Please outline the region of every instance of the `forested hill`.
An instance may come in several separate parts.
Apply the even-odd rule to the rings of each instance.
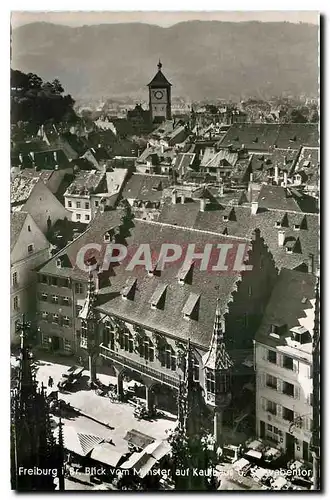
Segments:
[[[13,30],[12,37],[12,68],[37,74],[49,82],[58,77],[69,93],[76,97],[119,96],[146,97],[146,86],[155,74],[158,58],[162,60],[164,73],[173,85],[173,95],[188,97],[195,100],[220,97],[224,99],[254,97],[266,99],[274,95],[289,93],[296,96],[301,94],[318,95],[318,26],[306,24],[246,22],[242,23],[191,21],[177,24],[168,28],[139,23],[125,24],[110,24],[76,27],[70,27],[45,23],[36,23],[25,25]]]

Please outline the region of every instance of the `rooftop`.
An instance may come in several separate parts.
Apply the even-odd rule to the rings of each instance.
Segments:
[[[251,206],[245,205],[226,204],[226,197],[223,202],[218,198],[218,205],[212,205],[212,210],[200,211],[200,203],[192,201],[183,204],[179,203],[173,205],[170,199],[166,200],[157,221],[202,230],[209,230],[219,234],[226,234],[238,237],[248,237],[254,229],[259,228],[263,239],[273,255],[277,268],[285,267],[291,269],[301,266],[306,267],[310,253],[317,257],[319,249],[319,220],[317,214],[305,214],[298,210],[290,212],[285,210],[269,209],[258,210],[257,215],[251,215]],[[283,228],[286,242],[299,240],[300,247],[299,252],[287,253],[286,248],[278,246],[278,221],[281,225],[285,215]],[[233,207],[234,211],[229,218],[229,212]],[[223,219],[224,214],[228,217],[228,221]],[[299,229],[294,228],[297,224]]]
[[[302,146],[319,147],[319,132],[317,124],[262,124],[240,123],[235,123],[230,128],[220,143],[221,148],[231,146],[241,148],[243,144],[249,150],[258,150],[267,152],[271,147],[290,149],[298,149]]]
[[[105,177],[105,173],[100,171],[93,170],[91,171],[82,171],[77,174],[75,179],[66,190],[65,195],[79,194],[84,195],[88,195],[96,193]]]
[[[11,213],[10,226],[10,247],[11,251],[12,251],[18,239],[22,229],[25,221],[28,214],[27,212],[13,212],[15,213]]]
[[[168,187],[170,183],[168,176],[164,175],[134,173],[127,183],[123,190],[122,196],[127,199],[131,199],[145,201],[159,201],[162,197],[162,193],[164,189]]]
[[[314,310],[316,277],[312,274],[308,274],[286,269],[282,269],[273,290],[266,309],[263,319],[256,336],[256,340],[267,345],[275,347],[280,346],[287,346],[291,348],[296,348],[290,341],[290,329],[307,325],[311,341],[307,344],[303,344],[295,349],[305,351],[310,352],[314,323]],[[270,335],[272,325],[283,325],[283,332],[279,335]],[[305,320],[311,315],[311,320],[308,325]],[[305,331],[305,329],[300,328],[299,331]]]

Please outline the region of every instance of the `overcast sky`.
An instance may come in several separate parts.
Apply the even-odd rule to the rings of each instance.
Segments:
[[[256,20],[266,22],[276,22],[287,21],[295,23],[304,22],[318,24],[318,13],[314,11],[241,11],[195,12],[184,11],[178,12],[137,12],[67,12],[18,12],[12,12],[12,26],[14,27],[33,22],[47,22],[72,26],[80,26],[90,24],[140,22],[159,25],[165,27],[181,22],[191,20],[213,20],[237,22]]]

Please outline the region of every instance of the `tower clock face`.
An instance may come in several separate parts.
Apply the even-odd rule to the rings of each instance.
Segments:
[[[166,101],[167,94],[165,89],[155,89],[157,90],[153,90],[152,93],[154,100],[157,102],[165,103]]]
[[[163,91],[159,90],[154,93],[155,98],[159,100],[163,98],[164,95]]]

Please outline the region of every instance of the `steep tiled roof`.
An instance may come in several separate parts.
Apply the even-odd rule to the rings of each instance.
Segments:
[[[135,199],[143,201],[157,201],[161,199],[162,195],[162,191],[169,186],[169,181],[168,176],[164,175],[147,174],[143,174],[135,173],[129,180],[123,190],[122,197],[128,199]]]
[[[224,137],[220,144],[221,147],[229,147],[230,145],[240,148],[243,144],[249,150],[258,150],[267,152],[271,147],[299,149],[302,146],[313,146],[317,147],[319,144],[319,133],[317,124],[263,124],[237,123],[232,125]]]
[[[167,266],[154,276],[150,276],[143,266],[138,266],[132,271],[126,271],[126,264],[118,266],[114,269],[115,276],[110,278],[111,286],[107,289],[101,289],[99,295],[99,308],[102,312],[113,314],[133,322],[137,322],[151,329],[159,330],[166,334],[175,336],[184,340],[191,339],[192,343],[203,346],[208,346],[212,335],[215,310],[218,297],[221,310],[224,314],[236,282],[241,278],[237,272],[216,273],[200,270],[198,265],[194,266],[191,282],[183,285],[179,283],[177,276],[183,264],[183,259]],[[185,251],[188,244],[194,243],[196,248],[203,249],[206,243],[218,244],[222,242],[247,243],[246,239],[232,240],[219,235],[150,222],[135,219],[134,225],[126,242],[133,252],[141,244],[149,243],[157,254],[163,243],[173,242],[179,243]],[[131,275],[138,279],[134,295],[134,300],[123,300],[120,293]],[[150,300],[160,285],[167,285],[166,292],[163,296],[162,305],[158,308],[151,308]],[[187,315],[192,314],[191,320],[184,317],[184,311]],[[113,298],[108,300],[109,292]],[[194,306],[197,310],[190,311]],[[101,295],[106,295],[104,300]]]
[[[120,209],[97,214],[93,221],[81,235],[55,255],[53,258],[43,265],[40,269],[41,273],[58,275],[64,277],[71,277],[75,279],[87,281],[88,278],[87,273],[80,269],[76,264],[77,254],[83,246],[89,243],[103,243],[104,234],[114,228],[120,226],[123,213]],[[66,261],[71,263],[71,267],[66,267],[58,268],[56,265],[56,259],[62,256],[67,256]]]
[[[190,167],[193,162],[195,158],[195,154],[193,153],[179,153],[176,159],[173,169],[181,175],[184,175],[188,168],[189,167]]]
[[[213,152],[213,148],[206,148],[206,149],[201,162],[201,167],[220,167],[221,161],[226,162],[231,166],[235,165],[238,159],[238,152],[230,152],[226,150],[221,150],[217,152]]]
[[[27,177],[22,174],[17,174],[13,180],[12,178],[11,187],[11,204],[23,204],[28,199],[31,194],[34,187],[40,181],[39,177]]]
[[[258,200],[259,208],[274,209],[278,209],[292,211],[310,212],[313,213],[317,212],[317,200],[300,193],[292,187],[293,188],[285,188],[281,186],[269,185],[263,185],[261,188]]]
[[[271,346],[283,344],[283,338],[278,339],[274,336],[270,336],[271,328],[271,324],[282,325],[287,325],[285,332],[285,336],[289,336],[291,328],[299,326],[299,319],[306,317],[306,310],[312,309],[312,302],[315,297],[315,289],[316,279],[314,275],[286,269],[282,269],[280,273],[268,303],[262,322],[256,336],[256,340]]]
[[[163,71],[159,70],[154,77],[150,82],[148,85],[150,87],[166,87],[171,86],[171,84],[166,78],[162,72]]]
[[[255,215],[251,215],[251,208],[247,206],[234,206],[234,217],[230,220],[225,221],[222,215],[228,215],[228,208],[233,208],[225,205],[220,205],[215,209],[208,211],[200,212],[200,202],[193,202],[173,205],[168,199],[164,204],[157,221],[198,229],[212,231],[222,235],[226,231],[228,235],[239,237],[248,237],[254,229],[259,228],[263,239],[274,257],[275,263],[278,268],[284,267],[294,269],[303,264],[307,265],[309,253],[313,254],[316,262],[319,249],[318,243],[319,239],[319,219],[317,214],[305,214],[301,212],[287,212],[283,210],[268,209],[261,210]],[[278,246],[278,234],[279,228],[275,226],[277,222],[281,222],[286,213],[287,220],[285,227],[279,229],[285,231],[285,241],[292,241],[299,237],[301,253],[287,253],[286,248]],[[304,220],[301,230],[294,230],[294,224],[300,224]]]
[[[10,245],[11,251],[12,251],[18,239],[27,216],[27,212],[13,212],[15,213],[11,213],[10,228]]]
[[[105,173],[99,171],[93,170],[91,171],[82,171],[78,173],[74,181],[70,185],[65,193],[65,195],[75,194],[79,194],[86,191],[86,193],[95,193],[105,177]]]
[[[317,183],[319,178],[319,169],[320,155],[319,148],[315,148],[303,147],[300,152],[297,162],[295,166],[295,173],[299,173],[303,172],[306,176],[306,184]]]

